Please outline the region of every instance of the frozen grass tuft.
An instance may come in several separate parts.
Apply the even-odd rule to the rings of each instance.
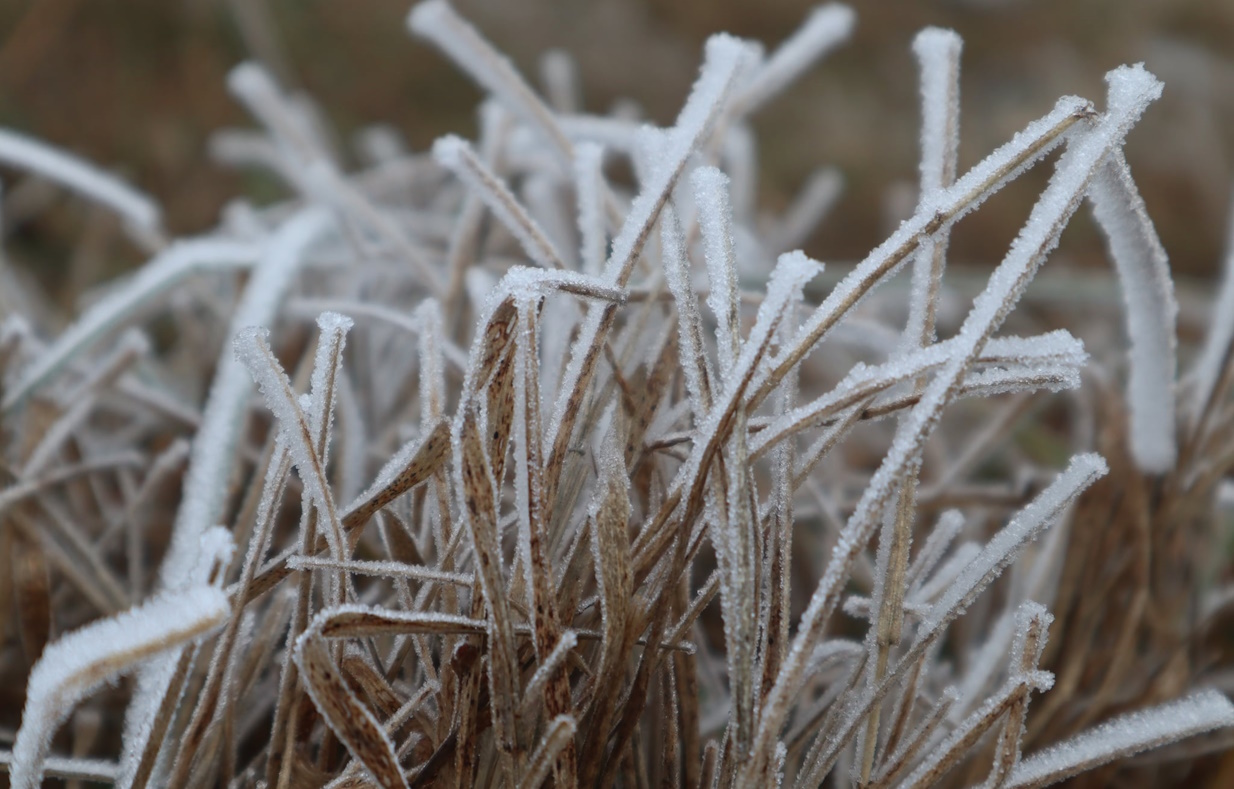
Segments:
[[[38,143],[0,131],[0,160],[51,179],[123,216],[152,258],[52,333],[38,311],[2,317],[0,408],[0,683],[25,690],[25,711],[0,720],[1,762],[15,787],[37,787],[44,775],[138,787],[686,786],[1041,786],[1060,780],[1141,787],[1200,780],[1230,746],[1229,660],[1216,635],[1234,610],[1229,589],[1213,589],[1214,502],[1234,464],[1228,282],[1208,342],[1179,386],[1178,307],[1167,261],[1122,148],[1162,85],[1140,65],[1112,70],[1103,106],[1067,96],[966,171],[959,164],[961,38],[933,27],[917,36],[922,119],[919,201],[912,216],[861,261],[821,263],[794,249],[842,195],[841,163],[816,171],[783,217],[755,217],[757,142],[747,118],[849,37],[856,17],[849,7],[822,5],[779,47],[713,35],[679,116],[663,129],[583,111],[575,64],[561,51],[543,59],[548,101],[445,1],[429,0],[412,9],[407,25],[454,60],[486,93],[477,140],[443,136],[429,153],[413,153],[385,126],[360,136],[357,172],[308,98],[287,92],[257,63],[236,67],[228,85],[262,128],[221,132],[212,147],[227,163],[260,166],[284,180],[291,198],[262,208],[237,204],[214,232],[160,246],[157,207],[110,175]],[[1125,309],[1128,354],[1087,329],[1118,316],[1055,305],[1050,322],[1017,306],[1085,200],[1103,230]],[[992,194],[1050,156],[1051,177],[1004,258],[988,272],[947,270],[949,231]],[[175,315],[176,336],[151,344],[137,329],[160,310]],[[884,285],[907,266],[908,292]]]

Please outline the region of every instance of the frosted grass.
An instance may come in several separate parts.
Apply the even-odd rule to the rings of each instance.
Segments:
[[[166,294],[195,272],[215,268],[224,270],[249,268],[264,255],[263,245],[220,238],[178,241],[144,265],[129,281],[114,287],[62,333],[21,375],[17,383],[6,390],[0,410],[8,413],[101,338],[132,321],[148,303]]]
[[[286,376],[269,347],[266,329],[251,328],[240,331],[234,342],[234,352],[253,379],[278,421],[281,441],[286,445],[312,504],[317,508],[326,526],[325,535],[334,558],[343,561],[348,551],[342,527],[325,474],[326,425],[331,417],[326,403],[319,401],[323,394],[321,385],[315,387],[306,408],[296,397]],[[331,321],[335,331],[349,327],[350,322],[340,322],[336,319]],[[313,376],[319,385],[326,374],[315,366]],[[327,340],[320,345],[326,354],[330,352],[331,341]],[[341,339],[333,341],[341,344]]]
[[[447,3],[431,0],[411,12],[408,25],[456,59],[487,93],[475,148],[451,136],[418,153],[380,127],[353,142],[365,170],[348,174],[321,112],[252,63],[233,70],[229,86],[265,128],[225,137],[231,158],[277,171],[298,194],[268,207],[232,206],[217,233],[169,249],[46,346],[21,318],[0,328],[10,419],[22,419],[20,459],[45,472],[5,490],[19,537],[49,519],[53,539],[17,548],[18,559],[51,563],[53,585],[17,584],[25,615],[45,596],[83,621],[144,592],[146,532],[165,529],[152,509],[191,461],[155,601],[205,587],[225,596],[224,635],[191,649],[182,641],[142,658],[119,763],[103,768],[123,787],[192,782],[294,784],[315,768],[329,785],[571,785],[809,786],[851,775],[869,788],[974,779],[988,753],[986,784],[1038,783],[1229,722],[1230,702],[1210,692],[1097,727],[1056,751],[1019,758],[1028,705],[1053,679],[1038,667],[1051,615],[1035,599],[1088,615],[1073,577],[1059,571],[1063,548],[1086,553],[1084,571],[1113,571],[1075,523],[1130,529],[1125,517],[1091,520],[1120,479],[1079,498],[1108,467],[1085,449],[1095,429],[1093,393],[1083,389],[1049,412],[1050,431],[1067,430],[1070,465],[1034,497],[1055,463],[1020,439],[1051,399],[1034,393],[1080,388],[1086,348],[1067,331],[994,338],[1079,204],[1090,199],[1124,287],[1132,349],[1127,442],[1102,443],[1113,468],[1161,468],[1161,513],[1234,461],[1211,457],[1225,426],[1227,338],[1218,326],[1202,364],[1190,435],[1180,451],[1172,446],[1174,311],[1165,257],[1125,164],[1122,139],[1160,87],[1140,66],[1112,71],[1106,111],[1068,97],[957,180],[959,37],[928,28],[914,42],[922,79],[921,189],[915,214],[816,303],[805,288],[822,266],[795,250],[839,197],[838,169],[819,169],[784,216],[756,212],[758,148],[748,117],[852,32],[852,11],[824,5],[767,57],[759,44],[721,35],[708,40],[697,80],[672,126],[648,127],[629,103],[602,117],[582,114],[576,64],[558,52],[540,61],[547,102]],[[935,341],[948,233],[956,221],[1063,142],[1052,179],[957,333]],[[1067,628],[1092,626],[1071,613],[1062,619],[1061,677],[1113,658],[1107,680],[1083,699],[1046,695],[1040,720],[1100,719],[1152,696],[1133,669],[1163,659],[1156,640],[1139,640],[1146,654],[1074,653]],[[82,360],[104,336],[180,289],[189,272],[252,269],[240,297],[229,279],[188,294],[195,309],[168,354],[125,337],[95,359]],[[144,382],[226,340],[203,413],[174,406]],[[877,287],[910,258],[914,269],[906,327],[900,290]],[[1136,635],[1156,621],[1102,604],[1111,624]],[[115,446],[157,447],[197,430],[143,472],[144,455]],[[825,638],[840,603],[858,629],[851,638]],[[119,544],[136,579],[126,587],[111,575]],[[301,483],[299,539],[282,526],[296,513],[291,467]],[[85,710],[72,742],[84,751],[93,710]],[[799,623],[789,619],[803,587],[815,590]],[[1012,566],[1005,596],[976,604]],[[1050,542],[1025,558],[1026,548],[1057,520]],[[21,648],[42,646],[24,615]],[[1207,669],[1195,666],[1181,680],[1204,688]],[[88,762],[39,760],[86,775]],[[718,607],[723,641],[707,638]],[[632,169],[636,186],[605,177]],[[831,336],[816,365],[801,362]],[[1011,394],[1002,404],[958,401]],[[867,543],[884,527],[877,557]]]
[[[812,10],[802,25],[751,73],[734,101],[735,113],[745,114],[753,112],[772,99],[813,64],[849,38],[855,23],[855,14],[847,5],[830,3]]]
[[[1108,248],[1117,270],[1126,307],[1126,325],[1131,344],[1128,401],[1131,414],[1130,444],[1134,456],[1141,469],[1157,473],[1165,472],[1173,466],[1176,458],[1174,413],[1175,409],[1176,346],[1175,327],[1178,310],[1167,256],[1121,152],[1115,151],[1108,158],[1093,180],[1089,193],[1095,218],[1105,234]]]
[[[729,197],[729,178],[715,167],[703,167],[694,171],[690,178],[702,237],[710,287],[707,303],[717,323],[716,334],[719,350],[719,374],[726,379],[741,346],[737,274],[733,234],[733,215]]]
[[[756,388],[753,400],[759,403],[788,369],[801,362],[844,315],[851,311],[870,289],[896,271],[917,247],[920,239],[973,211],[990,195],[1061,144],[1063,132],[1091,112],[1089,103],[1077,98],[1063,98],[1050,113],[1033,122],[971,169],[953,185],[925,203],[886,240],[874,250],[837,284],[801,327],[794,338],[776,358],[773,367]]]
[[[497,175],[487,168],[461,137],[445,136],[434,142],[433,153],[438,162],[453,172],[476,193],[511,232],[531,259],[545,268],[567,269],[561,254],[546,233],[531,217]]]
[[[1115,719],[1040,752],[1028,755],[1011,773],[1007,786],[1016,788],[1046,786],[1113,760],[1219,728],[1234,726],[1234,706],[1221,692],[1203,691],[1182,699]]]
[[[922,629],[927,632],[939,628],[948,620],[962,614],[980,591],[1009,566],[1026,543],[1036,538],[1083,489],[1108,472],[1108,466],[1100,456],[1093,454],[1083,454],[1073,459],[1066,470],[1026,508],[992,538],[979,555],[966,565],[958,577],[939,598],[923,618]]]
[[[134,669],[141,661],[203,636],[223,622],[230,610],[226,595],[213,586],[197,586],[182,591],[170,592],[112,618],[100,620],[70,633],[48,647],[31,673],[20,727],[14,744],[9,780],[14,789],[34,789],[42,784],[43,767],[55,730],[82,698],[118,675]]]
[[[610,253],[602,272],[602,279],[622,287],[629,278],[636,258],[693,151],[702,144],[719,116],[743,65],[751,54],[747,46],[731,36],[713,36],[707,41],[702,69],[659,155],[655,170],[631,205],[625,221],[611,243]],[[559,459],[569,432],[563,429],[571,403],[578,398],[577,389],[589,379],[591,371],[584,366],[593,364],[604,323],[613,319],[609,311],[593,307],[589,312],[571,349],[570,360],[546,432],[546,439],[554,442],[550,463]]]
[[[242,364],[232,356],[231,343],[246,327],[271,324],[309,249],[331,227],[327,215],[319,210],[306,210],[290,219],[272,236],[236,308],[203,413],[198,439],[193,442],[181,506],[177,513],[172,539],[160,573],[163,587],[175,588],[182,583],[193,560],[192,550],[203,531],[217,521],[234,456],[234,449],[252,384]]]
[[[930,383],[909,418],[902,421],[891,447],[851,516],[806,612],[788,658],[765,703],[756,750],[756,759],[745,774],[752,781],[765,770],[772,742],[782,723],[790,695],[796,692],[803,668],[803,658],[821,635],[821,629],[838,603],[838,593],[858,553],[863,549],[883,511],[895,482],[916,458],[926,437],[932,432],[944,406],[982,346],[1019,297],[1046,252],[1053,248],[1068,218],[1074,212],[1098,166],[1152,100],[1160,95],[1161,83],[1141,68],[1124,67],[1109,73],[1109,109],[1098,124],[1067,149],[1056,168],[1054,175],[984,292],[979,296],[956,337],[965,348],[958,348],[941,373]],[[970,176],[964,176],[953,189],[958,189]],[[835,291],[818,311],[824,312]]]
[[[219,518],[234,459],[234,451],[253,384],[242,364],[232,356],[231,343],[226,342],[208,396],[196,440],[192,444],[183,490],[169,545],[159,572],[161,589],[182,590],[191,578],[201,539]],[[290,218],[272,237],[238,303],[229,328],[229,337],[236,337],[248,325],[271,323],[311,245],[330,228],[328,216],[319,210],[306,210]],[[178,654],[173,654],[144,668],[126,718],[125,752],[121,762],[121,775],[132,776],[145,749],[152,719],[166,692]]]
[[[430,0],[415,5],[408,17],[408,25],[412,32],[429,40],[439,47],[480,86],[494,95],[511,112],[542,132],[561,157],[568,161],[573,160],[573,147],[559,126],[552,112],[523,79],[507,58],[501,55],[444,0]]]
[[[0,161],[10,166],[25,170],[64,186],[116,213],[133,229],[152,238],[161,236],[161,210],[154,200],[112,175],[77,157],[37,140],[7,129],[0,129]]]
[[[581,247],[579,255],[584,273],[598,277],[604,264],[607,242],[607,236],[603,205],[605,190],[603,168],[603,147],[593,142],[577,145],[575,161],[575,184],[578,202],[578,224]]]

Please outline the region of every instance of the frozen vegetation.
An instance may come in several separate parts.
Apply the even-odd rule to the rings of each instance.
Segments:
[[[961,39],[933,28],[916,37],[922,124],[916,210],[863,260],[818,262],[793,249],[843,196],[837,169],[819,169],[782,217],[758,214],[753,114],[847,39],[857,19],[847,6],[823,5],[774,48],[722,34],[707,40],[694,86],[668,127],[582,112],[572,61],[559,51],[546,59],[547,100],[443,0],[428,0],[410,11],[410,33],[438,48],[486,92],[476,141],[447,136],[422,153],[364,136],[363,169],[350,169],[307,97],[286,93],[258,63],[237,66],[228,85],[257,128],[221,131],[212,150],[229,164],[272,171],[293,196],[265,207],[236,202],[208,235],[166,240],[156,203],[106,172],[34,140],[0,129],[0,161],[114,212],[150,259],[57,327],[42,314],[7,314],[0,332],[2,438],[0,677],[26,687],[19,729],[0,733],[12,787],[30,789],[49,776],[134,787],[687,786],[1043,786],[1093,770],[1093,782],[1151,786],[1234,744],[1230,675],[1199,656],[1203,635],[1234,603],[1200,571],[1219,484],[1231,467],[1234,277],[1226,277],[1205,345],[1180,356],[1169,264],[1122,147],[1163,86],[1139,64],[1112,69],[1099,101],[1066,96],[977,163],[959,163]],[[1001,332],[1076,211],[1090,208],[1121,292],[1126,353],[1091,348],[1058,324],[1020,337]],[[950,230],[1031,166],[1053,171],[1015,239],[969,303],[948,280]],[[151,315],[173,310],[177,337],[159,345],[144,338]],[[1021,432],[1062,436],[1052,460],[1024,450]],[[124,730],[118,749],[92,747],[103,725]],[[158,510],[170,489],[174,516]]]

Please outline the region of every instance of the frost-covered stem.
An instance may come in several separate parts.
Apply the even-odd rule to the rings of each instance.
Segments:
[[[549,771],[555,764],[559,764],[564,752],[572,747],[577,726],[575,718],[570,715],[559,715],[551,720],[540,742],[528,760],[526,774],[518,785],[518,789],[536,789],[541,786],[548,776]]]
[[[779,253],[802,246],[819,223],[823,221],[839,198],[843,189],[844,178],[836,168],[826,168],[812,173],[774,227],[766,233],[766,244],[770,252]]]
[[[0,413],[8,413],[100,338],[131,320],[150,301],[171,289],[192,273],[209,266],[225,269],[249,267],[264,256],[263,245],[207,237],[175,242],[148,262],[128,282],[112,291],[89,308],[53,342],[5,393],[0,408]]]
[[[965,344],[926,389],[911,418],[902,423],[882,464],[873,476],[846,527],[802,620],[790,654],[766,701],[747,780],[753,784],[764,778],[778,733],[804,674],[807,660],[837,604],[850,568],[869,540],[873,526],[882,513],[897,480],[917,458],[927,437],[932,433],[946,404],[954,397],[968,369],[992,333],[1015,304],[1083,198],[1095,172],[1111,149],[1116,148],[1150,102],[1160,95],[1161,83],[1141,67],[1123,67],[1106,75],[1110,86],[1107,112],[1068,147],[1024,227],[963,323],[957,337]],[[967,176],[949,191],[964,192]],[[826,314],[826,301],[818,312]]]
[[[488,675],[493,726],[498,748],[505,755],[513,753],[519,736],[517,701],[519,697],[518,663],[509,603],[502,568],[502,558],[495,498],[497,483],[487,449],[486,411],[482,403],[486,394],[482,389],[505,354],[509,353],[517,314],[511,299],[506,298],[498,302],[474,340],[460,401],[451,425],[452,471],[454,489],[460,500],[459,512],[471,540],[482,600],[488,611]],[[476,595],[473,610],[480,611],[481,597]]]
[[[308,209],[288,220],[271,239],[244,292],[233,316],[190,457],[180,509],[177,513],[170,546],[161,570],[162,585],[173,588],[182,581],[194,559],[195,547],[204,529],[216,522],[223,503],[234,458],[234,451],[253,384],[244,366],[233,354],[232,344],[243,328],[271,324],[285,295],[309,248],[330,226],[328,215],[320,209]]]
[[[595,143],[583,143],[577,146],[574,167],[574,178],[578,204],[578,224],[580,243],[579,257],[584,274],[599,276],[605,261],[607,237],[604,209],[604,196],[607,192],[603,171],[603,149]]]
[[[1040,604],[1024,603],[1016,613],[1017,636],[1012,650],[1011,661],[1011,672],[1013,676],[1028,677],[1038,670],[1038,665],[1048,637],[1048,629],[1053,617]],[[1003,786],[1008,776],[1020,759],[1020,752],[1031,689],[1025,686],[1020,694],[1012,701],[995,749],[994,764],[984,786],[993,789]]]
[[[539,62],[541,83],[548,98],[548,103],[555,112],[563,114],[577,114],[582,111],[583,102],[577,63],[566,51],[559,49],[550,49],[542,55]]]
[[[556,606],[555,578],[549,553],[549,538],[544,509],[542,439],[540,411],[538,319],[537,314],[542,299],[537,294],[519,299],[514,371],[514,410],[513,433],[516,494],[520,537],[527,587],[531,594],[534,630],[534,645],[538,659],[544,664],[563,639]],[[543,689],[546,714],[552,716],[567,715],[573,711],[568,673],[563,665],[547,682]],[[555,785],[568,789],[576,785],[576,755],[572,739],[558,750],[554,768]]]
[[[694,292],[690,285],[688,261],[686,257],[683,233],[674,208],[670,203],[664,207],[661,219],[661,256],[668,286],[676,305],[678,328],[678,341],[687,393],[697,420],[712,409],[710,380],[698,306]]]
[[[698,212],[698,223],[702,235],[710,288],[707,303],[717,321],[716,332],[720,375],[726,377],[740,350],[740,316],[738,300],[738,286],[733,234],[733,217],[729,194],[730,179],[717,168],[709,166],[695,170],[690,179]]]
[[[916,499],[916,482],[920,467],[919,461],[909,466],[899,487],[895,510],[889,517],[891,530],[884,529],[877,558],[875,594],[871,605],[878,605],[876,619],[871,628],[871,637],[867,637],[874,654],[874,669],[866,675],[869,686],[875,686],[885,677],[892,647],[899,641],[904,619],[905,576],[907,569]],[[875,756],[882,705],[877,703],[870,711],[862,744],[859,784],[863,786],[869,782]]]
[[[771,54],[750,76],[734,101],[734,115],[745,115],[756,110],[782,90],[815,62],[823,57],[850,36],[855,23],[855,15],[850,7],[837,3],[829,3],[813,10],[802,25]]]
[[[910,764],[912,760],[947,717],[948,712],[952,709],[958,697],[954,687],[947,687],[938,702],[921,722],[915,732],[885,760],[870,786],[874,789],[883,789],[891,785]]]
[[[170,785],[185,785],[197,748],[202,742],[219,704],[227,705],[227,699],[222,687],[226,673],[232,665],[232,652],[238,637],[246,601],[243,592],[253,581],[276,517],[292,460],[281,442],[276,442],[267,470],[257,516],[257,524],[251,536],[238,586],[241,592],[234,597],[236,609],[218,640],[207,677],[198,699],[193,715],[182,736],[179,751],[173,763],[173,772]]]
[[[1088,190],[1095,219],[1106,235],[1108,248],[1118,274],[1125,303],[1126,328],[1131,342],[1128,400],[1130,419],[1129,443],[1135,463],[1143,470],[1161,474],[1173,467],[1176,458],[1174,381],[1176,344],[1175,325],[1178,311],[1167,257],[1121,151],[1115,150],[1107,157]]]
[[[201,637],[224,621],[230,612],[226,595],[215,586],[205,585],[168,593],[110,619],[100,620],[70,633],[48,646],[31,672],[21,724],[15,739],[9,780],[14,789],[35,789],[42,784],[43,765],[55,730],[85,695],[146,659]]]
[[[951,338],[880,365],[866,367],[852,373],[836,387],[812,401],[773,418],[754,437],[751,447],[751,456],[757,459],[786,438],[805,429],[831,423],[837,413],[867,398],[877,395],[908,378],[932,372],[943,366],[957,349],[957,338]],[[1026,338],[1008,337],[990,339],[977,359],[980,363],[1002,367],[1010,371],[1023,368],[1022,376],[1029,377],[1033,372],[1049,369],[1080,368],[1087,359],[1080,342],[1063,329]],[[908,395],[910,406],[919,399],[919,395]]]
[[[959,140],[959,86],[961,39],[954,31],[926,27],[915,39],[913,46],[921,71],[922,117],[922,153],[920,170],[918,210],[924,209],[943,190],[952,186],[956,177]],[[933,339],[938,294],[945,264],[949,227],[943,227],[918,250],[914,261],[908,323],[905,332],[905,343],[910,347],[928,345]]]
[[[922,118],[919,210],[955,181],[959,138],[959,85],[961,38],[953,31],[928,27],[916,36],[913,47],[921,69]],[[873,630],[874,671],[867,676],[870,687],[879,683],[885,674],[891,648],[899,640],[903,622],[904,582],[912,536],[920,463],[910,464],[899,486],[891,529],[884,528],[879,544],[875,587],[872,603],[879,608]],[[937,302],[945,261],[950,226],[944,226],[917,250],[913,265],[909,317],[904,339],[905,348],[925,347],[933,341]],[[882,705],[875,705],[870,712],[861,752],[860,785],[868,784],[875,756]],[[918,377],[913,390],[918,394],[923,391],[926,381]]]
[[[28,171],[64,186],[106,207],[125,220],[124,224],[135,233],[138,240],[148,241],[161,239],[161,209],[152,199],[117,178],[66,152],[7,129],[0,129],[0,163]]]
[[[945,225],[956,221],[1008,181],[1061,143],[1063,135],[1077,123],[1093,115],[1092,106],[1084,100],[1068,97],[1060,100],[1049,114],[1032,123],[1009,142],[995,151],[903,224],[896,232],[874,250],[841,281],[807,320],[787,349],[779,355],[750,395],[751,408],[762,402],[789,369],[807,356],[821,338],[843,318],[871,289],[892,273],[918,248],[921,238],[934,234]]]
[[[439,163],[450,170],[483,200],[496,217],[508,228],[533,261],[544,268],[567,269],[561,255],[549,237],[528,213],[509,189],[493,171],[488,168],[465,141],[453,135],[438,138],[433,147],[434,156]]]
[[[309,249],[330,227],[329,215],[321,209],[305,209],[288,219],[269,241],[239,301],[231,321],[190,456],[179,509],[173,527],[171,541],[160,570],[160,587],[171,590],[183,588],[197,559],[202,535],[219,518],[235,458],[235,450],[253,384],[242,363],[233,356],[232,342],[244,327],[271,324]],[[145,666],[126,719],[121,775],[132,775],[145,750],[148,720],[156,713],[168,686],[156,676],[170,681],[171,674],[166,664],[173,664],[180,658],[178,650]]]
[[[255,326],[240,333],[234,344],[236,353],[259,387],[270,410],[276,415],[281,438],[287,445],[304,486],[306,514],[310,503],[319,520],[325,522],[325,535],[334,559],[340,562],[347,558],[348,544],[341,520],[325,471],[326,458],[319,453],[317,445],[325,439],[329,405],[323,398],[331,394],[323,390],[323,379],[337,373],[314,370],[313,377],[317,391],[310,401],[308,415],[300,406],[289,381],[268,343],[267,330]],[[343,594],[354,598],[354,590],[350,590],[350,576],[339,571],[336,576],[339,583],[331,590],[334,599]],[[341,352],[342,335],[350,326],[350,319],[328,313],[323,318],[330,316],[343,323],[333,347]],[[321,357],[329,357],[332,349],[327,338],[333,331],[323,330]]]
[[[544,134],[562,161],[568,164],[573,158],[573,146],[561,128],[554,114],[518,73],[508,59],[501,54],[471,25],[457,14],[446,0],[428,0],[415,6],[409,14],[407,22],[412,32],[431,41],[444,51],[462,70],[505,105],[507,109]]]
[[[1220,691],[1208,690],[1160,706],[1124,715],[1029,756],[1017,765],[1006,784],[1011,789],[1024,789],[1047,786],[1109,762],[1215,729],[1234,726],[1234,706]]]
[[[733,764],[739,767],[747,759],[754,732],[755,678],[754,674],[758,623],[756,619],[756,597],[758,593],[758,564],[755,541],[756,521],[749,505],[749,467],[745,439],[747,433],[745,413],[738,409],[724,460],[727,473],[727,534],[719,536],[729,557],[722,567],[721,594],[726,636],[726,648],[731,684],[731,756]]]
[[[657,561],[673,537],[673,530],[664,527],[684,498],[685,508],[681,521],[691,524],[701,508],[712,462],[731,428],[735,417],[786,311],[799,300],[805,284],[821,270],[822,266],[799,251],[779,256],[768,285],[768,296],[761,304],[754,324],[738,358],[733,363],[729,379],[711,411],[699,426],[690,456],[675,477],[657,513],[645,522],[636,542],[637,574],[642,577]]]
[[[689,97],[668,137],[660,164],[631,206],[628,216],[612,242],[610,255],[604,267],[603,280],[624,288],[660,213],[692,154],[711,132],[726,103],[749,52],[746,45],[730,36],[718,35],[710,38],[706,44],[704,64]],[[574,425],[602,348],[616,315],[615,309],[608,305],[592,305],[574,343],[546,437],[552,444],[545,481],[546,499],[551,504],[554,500],[560,471],[563,467]]]
[[[382,789],[407,789],[407,784],[401,770],[393,743],[382,725],[344,680],[343,675],[322,634],[322,624],[330,611],[322,611],[297,640],[293,652],[293,658],[303,680],[306,691],[332,731]]]
[[[901,786],[922,789],[937,785],[938,781],[962,759],[977,742],[1024,694],[1034,688],[1045,690],[1051,686],[1053,679],[1049,673],[1037,671],[1029,675],[1014,677],[957,727],[904,782]]]
[[[330,148],[329,141],[309,108],[286,95],[267,70],[257,63],[243,63],[231,71],[228,82],[232,91],[259,121],[269,129],[276,143],[274,153],[277,170],[310,201],[334,210],[344,222],[343,227],[358,247],[362,242],[352,225],[370,229],[411,265],[419,275],[419,283],[439,298],[445,294],[441,277],[422,250],[409,240],[401,228],[341,171]]]
[[[846,721],[829,740],[829,753],[823,761],[828,770],[872,705],[879,703],[905,671],[937,644],[949,625],[965,612],[972,603],[1020,553],[1026,544],[1047,528],[1080,493],[1109,470],[1103,460],[1094,453],[1074,457],[1066,470],[1001,530],[978,553],[963,562],[964,568],[925,615],[912,644],[883,681],[853,704]],[[826,774],[821,768],[818,775]]]

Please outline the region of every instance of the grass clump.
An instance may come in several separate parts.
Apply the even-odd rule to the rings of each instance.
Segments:
[[[2,333],[5,487],[1,490],[4,683],[26,688],[23,714],[6,718],[11,785],[33,788],[47,775],[136,786],[771,786],[1045,785],[1068,778],[1142,786],[1212,767],[1234,723],[1212,637],[1234,597],[1199,581],[1229,454],[1232,323],[1219,317],[1188,375],[1177,379],[1176,301],[1166,259],[1122,151],[1123,140],[1162,88],[1140,65],[1112,70],[1103,107],[1069,96],[966,172],[958,165],[960,39],[930,28],[915,40],[922,85],[922,162],[916,211],[862,261],[825,267],[791,247],[835,200],[835,173],[820,172],[782,221],[756,215],[751,114],[848,35],[854,14],[828,4],[772,52],[727,34],[709,38],[695,85],[670,127],[577,113],[569,62],[554,55],[550,105],[444,1],[413,8],[410,29],[439,47],[487,91],[476,142],[446,136],[424,155],[373,145],[363,170],[347,171],[308,100],[285,93],[259,65],[238,66],[229,84],[262,129],[222,133],[215,148],[229,160],[274,171],[295,196],[262,209],[236,203],[214,233],[167,244],[144,197],[100,172],[44,146],[0,135],[0,154],[123,215],[154,257],[54,334],[37,314],[8,314]],[[1127,387],[1066,328],[996,336],[1077,209],[1087,203],[1104,235],[1123,295],[1130,350]],[[998,189],[1058,149],[1052,176],[1015,240],[965,310],[945,272],[950,229]],[[1071,460],[1055,469],[1034,461],[1013,438],[1035,419],[1062,425]],[[151,311],[175,309],[178,338],[157,353],[139,332]],[[122,693],[91,691],[130,673]],[[904,268],[908,290],[884,287]]]

